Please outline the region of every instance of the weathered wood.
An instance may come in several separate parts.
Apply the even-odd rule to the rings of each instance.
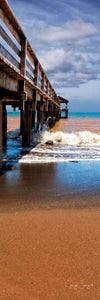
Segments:
[[[42,74],[41,87],[41,88],[44,92],[44,87],[45,75],[43,72]]]
[[[39,62],[37,61],[36,60],[35,65],[34,78],[34,83],[36,86],[38,82],[38,78],[39,66]]]
[[[47,84],[46,91],[47,95],[49,92],[49,81],[47,79]]]
[[[33,95],[32,108],[33,111],[36,111],[37,99],[37,90],[33,90]]]
[[[20,51],[13,41],[12,40],[8,35],[4,29],[3,29],[1,25],[0,26],[0,33],[2,37],[13,50],[20,58]]]
[[[31,127],[30,120],[30,105],[28,105],[28,102],[24,101],[23,104],[22,119],[22,146],[25,147],[29,147],[30,145],[30,131]]]
[[[3,135],[3,147],[6,147],[7,145],[7,115],[6,106],[3,102],[2,107],[2,121]]]
[[[19,92],[24,92],[25,90],[25,84],[24,80],[19,80],[18,83],[18,88]]]
[[[50,84],[49,85],[49,95],[51,98],[51,90],[52,88]]]
[[[35,65],[35,61],[33,57],[31,55],[28,49],[28,44],[27,46],[27,56],[30,62],[33,66]]]
[[[11,77],[6,73],[0,70],[0,87],[13,91],[17,91],[17,81]]]
[[[21,65],[20,70],[21,74],[25,76],[26,74],[25,75],[26,71],[26,60],[27,46],[27,39],[25,39],[21,41]]]
[[[33,82],[34,82],[34,77],[32,77],[32,76],[26,69],[26,75],[29,79],[30,80]]]
[[[12,25],[8,18],[5,14],[3,10],[2,9],[1,7],[0,10],[0,16],[2,20],[10,31],[20,45],[21,41],[21,39],[19,35]],[[2,1],[5,2],[4,0]],[[1,6],[1,1],[0,4]]]
[[[29,99],[32,100],[33,98],[33,89],[29,87],[25,84],[25,90],[27,93]]]
[[[1,95],[0,97],[0,170],[1,172],[2,164],[2,106]]]
[[[45,111],[48,112],[49,102],[46,98],[45,109]]]
[[[30,45],[28,41],[27,42],[27,55],[32,64],[35,65],[35,61],[37,61],[38,60],[35,54]]]
[[[19,69],[20,69],[20,65],[17,60],[13,57],[7,49],[4,49],[6,48],[2,45],[1,44],[0,42],[0,53],[8,60],[15,66]]]
[[[27,59],[26,60],[26,65],[33,74],[34,74],[34,69]]]
[[[32,108],[32,128],[35,128],[36,118],[37,102],[37,90],[33,90],[33,95]]]
[[[11,90],[11,86],[12,86],[12,90],[20,91],[18,89],[18,81],[20,80],[24,80],[25,82],[25,89],[26,93],[28,88],[30,90],[30,94],[31,94],[34,88],[35,87],[39,93],[40,95],[41,93],[45,96],[44,97],[49,99],[50,100],[51,100],[50,96],[45,93],[46,92],[41,91],[39,87],[38,86],[34,86],[34,84],[25,77],[19,72],[10,65],[9,65],[7,61],[4,60],[4,58],[0,57],[0,78],[1,84],[2,82],[1,86],[4,87],[4,81],[5,81],[5,84],[7,84],[7,89]],[[57,101],[56,105],[59,109],[60,107],[60,106]],[[2,76],[2,72],[1,69],[2,70],[6,71],[4,73],[3,71],[4,75],[5,76]],[[8,75],[8,79],[9,80],[4,80],[6,79],[5,78],[7,79],[7,77]],[[31,98],[33,97],[28,96]],[[13,85],[14,83],[15,87]],[[52,102],[54,102],[53,99]],[[10,75],[9,77],[8,74]],[[3,81],[3,77],[4,79]],[[11,79],[11,83],[10,81]],[[5,87],[6,89],[6,86]]]

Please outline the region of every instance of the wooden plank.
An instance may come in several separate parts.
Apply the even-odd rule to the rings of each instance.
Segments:
[[[23,80],[26,78],[16,69],[15,68],[15,67],[10,64],[6,59],[0,56],[0,72],[2,70],[3,71],[13,78],[17,80]]]
[[[33,82],[34,81],[34,77],[32,77],[32,76],[26,69],[26,76]]]
[[[5,14],[4,13],[2,9],[0,7],[0,16],[2,20],[5,24],[9,30],[15,38],[20,45],[21,41],[21,40],[19,35],[15,29],[14,28],[9,21],[9,20]]]
[[[2,167],[2,107],[1,94],[0,96],[0,171]]]
[[[6,50],[0,43],[0,53],[8,60],[15,66],[19,69],[20,69],[20,65],[16,59],[12,56],[8,50]]]
[[[32,99],[33,99],[33,89],[29,88],[25,83],[25,91],[26,91],[29,98]]]
[[[37,86],[41,89],[41,84],[38,80]]]
[[[21,41],[21,66],[20,70],[21,74],[25,76],[26,68],[26,60],[27,46],[27,39],[23,39],[25,40]]]
[[[38,75],[38,82],[42,83],[42,77],[41,79]]]
[[[47,79],[47,85],[46,92],[48,95],[49,91],[49,81]]]
[[[44,92],[44,85],[45,77],[45,73],[42,73],[41,88]]]
[[[0,33],[2,37],[13,50],[13,52],[14,50],[16,54],[20,57],[21,52],[20,51],[13,41],[12,40],[8,35],[4,29],[3,29],[1,25],[0,26]]]
[[[30,51],[28,49],[28,45],[27,47],[27,56],[30,61],[34,67],[35,63],[35,61],[33,57],[32,55],[31,57],[32,50],[30,54]]]
[[[0,70],[0,87],[10,90],[15,91],[17,91],[18,87],[18,81],[14,79],[8,75],[4,72]]]
[[[26,65],[33,74],[34,74],[34,69],[27,59],[26,60]]]
[[[38,82],[38,78],[39,66],[39,62],[37,61],[36,60],[35,65],[34,78],[34,83],[36,86]]]

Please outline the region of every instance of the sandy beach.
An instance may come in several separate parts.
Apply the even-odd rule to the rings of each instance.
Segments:
[[[0,215],[0,258],[0,299],[7,299],[20,300],[25,299],[29,300],[34,299],[60,299],[85,299],[92,300],[90,299],[100,300],[100,294],[100,238],[99,234],[100,222],[100,209],[92,208],[87,208],[83,209],[65,209],[35,210],[15,212],[6,211]]]

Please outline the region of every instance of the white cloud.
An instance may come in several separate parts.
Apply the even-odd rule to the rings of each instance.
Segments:
[[[66,61],[66,51],[63,49],[52,49],[48,51],[46,51],[42,50],[40,53],[39,57],[42,65],[43,65],[46,71],[51,71],[58,69],[63,63],[65,59]]]
[[[37,34],[37,39],[38,39],[42,41],[57,41],[77,39],[84,37],[90,36],[98,33],[98,28],[97,26],[92,24],[92,23],[85,22],[79,19],[80,20],[73,21],[69,21],[64,24],[60,27],[56,26],[45,26],[45,28],[43,23],[43,28],[41,27],[39,32]]]

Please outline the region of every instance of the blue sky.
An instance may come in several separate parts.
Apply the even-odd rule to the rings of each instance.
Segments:
[[[100,111],[100,0],[83,0],[42,0],[7,0],[26,35],[31,45],[54,87],[57,93],[65,98],[69,99],[69,105],[70,111]]]

